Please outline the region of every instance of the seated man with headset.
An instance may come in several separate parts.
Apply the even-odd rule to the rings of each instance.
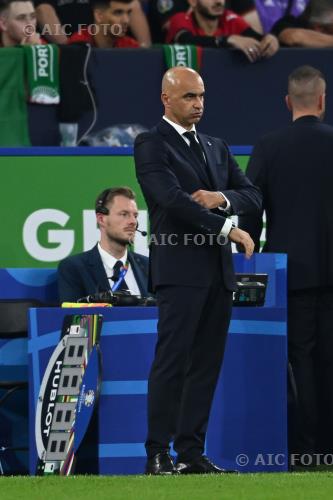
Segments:
[[[100,241],[90,250],[76,255],[70,256],[59,263],[58,270],[58,285],[60,302],[74,302],[83,297],[111,290],[114,291],[129,290],[131,294],[148,296],[148,257],[129,251],[127,246],[133,242],[137,228],[138,211],[135,199],[135,194],[129,187],[117,187],[104,190],[97,198],[95,208],[97,221],[101,236]]]

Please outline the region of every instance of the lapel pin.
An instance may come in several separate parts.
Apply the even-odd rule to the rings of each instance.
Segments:
[[[207,141],[208,146],[212,146],[212,143],[209,141]]]

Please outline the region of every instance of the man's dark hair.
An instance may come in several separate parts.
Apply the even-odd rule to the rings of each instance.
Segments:
[[[295,82],[306,82],[318,79],[325,81],[325,77],[321,71],[309,65],[304,65],[297,68],[291,72],[288,78],[288,83]]]
[[[97,197],[95,205],[95,209],[96,213],[104,213],[108,210],[106,206],[113,201],[116,196],[123,196],[131,200],[135,200],[136,199],[134,191],[130,188],[125,186],[120,187],[108,188],[101,192],[99,196]],[[104,212],[103,209],[107,209]]]
[[[288,93],[294,104],[303,108],[308,108],[314,105],[319,95],[325,92],[325,77],[321,71],[309,65],[305,65],[297,68],[288,76]]]
[[[101,9],[105,9],[109,8],[110,4],[113,0],[97,0],[90,0],[90,5],[92,9],[93,10],[97,8]],[[128,4],[133,2],[133,0],[114,0],[115,1],[122,3]]]
[[[34,4],[33,0],[0,0],[0,14],[1,14],[6,10],[8,9],[10,5],[14,2],[29,2],[33,4]]]

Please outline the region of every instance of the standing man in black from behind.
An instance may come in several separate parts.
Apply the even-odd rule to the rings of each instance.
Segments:
[[[319,364],[324,374],[325,382],[324,393],[328,396],[331,427],[333,416],[333,199],[332,195],[333,177],[333,127],[322,123],[325,110],[325,78],[320,71],[310,66],[303,66],[294,70],[289,76],[286,104],[291,112],[293,123],[284,129],[266,135],[256,144],[247,169],[247,176],[263,191],[263,208],[266,212],[267,222],[264,252],[282,252],[288,254],[288,338],[289,360],[293,369],[297,390],[298,416],[297,435],[291,451],[295,453],[311,453],[315,452],[317,419],[317,402],[315,368],[316,352],[319,356]],[[250,233],[254,239],[258,251],[262,224],[262,216],[252,217],[240,217],[239,225]]]
[[[152,288],[156,293],[159,308],[158,339],[148,386],[148,434],[146,442],[147,459],[146,474],[225,473],[203,455],[208,419],[215,388],[222,362],[232,306],[232,292],[236,286],[229,240],[242,244],[248,258],[253,254],[253,241],[247,233],[235,227],[227,216],[231,214],[254,212],[261,207],[261,195],[240,170],[223,140],[196,133],[195,126],[203,115],[204,99],[204,84],[199,74],[189,68],[177,67],[167,71],[162,80],[162,100],[166,113],[158,125],[148,132],[138,136],[135,143],[135,159],[137,176],[148,206],[151,226],[150,275]],[[169,454],[171,440],[178,455],[176,467]]]

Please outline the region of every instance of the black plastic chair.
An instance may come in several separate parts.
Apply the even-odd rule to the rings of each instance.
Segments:
[[[0,299],[0,340],[11,340],[19,338],[27,338],[28,334],[28,309],[32,307],[40,307],[43,305],[40,301],[33,299]],[[0,407],[4,405],[7,400],[18,390],[28,390],[28,380],[0,380],[0,390],[5,392],[0,399]],[[0,443],[0,456],[1,458],[1,453],[7,452],[28,451],[27,446],[2,446]],[[0,475],[4,474],[2,463],[0,458]]]

